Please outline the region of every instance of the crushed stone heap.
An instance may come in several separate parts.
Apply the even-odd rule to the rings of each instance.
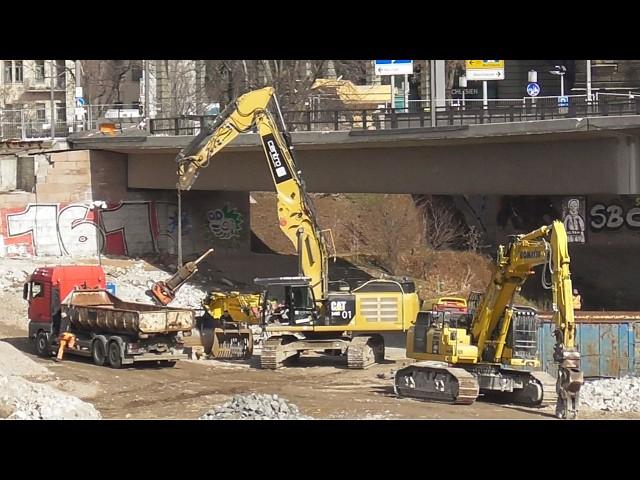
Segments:
[[[248,395],[235,395],[231,400],[222,405],[217,406],[199,418],[203,420],[233,420],[237,419],[244,420],[309,420],[314,418],[302,415],[297,406],[276,395],[264,394],[250,394]]]
[[[585,382],[580,391],[580,401],[582,405],[597,410],[616,412],[640,412],[640,377],[625,376],[621,378],[607,379],[601,379]]]

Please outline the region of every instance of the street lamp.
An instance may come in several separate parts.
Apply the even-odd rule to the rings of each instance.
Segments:
[[[465,98],[465,90],[467,86],[467,77],[463,75],[459,77],[458,84],[459,82],[459,87],[462,91],[462,105],[464,109],[466,105]]]
[[[566,72],[566,67],[561,65],[556,65],[554,70],[549,71],[550,74],[560,76],[561,84],[561,96],[564,97],[564,76]]]
[[[101,235],[99,226],[100,214],[100,210],[107,208],[107,202],[99,200],[94,200],[96,201],[91,202],[89,208],[90,210],[95,212],[95,217],[94,221],[98,227],[98,231],[96,235],[97,250],[98,256],[99,265],[102,266],[101,261],[100,234]]]
[[[61,76],[66,74],[66,66],[64,70],[56,75],[50,75],[49,78],[51,80],[50,89],[51,113],[51,122],[50,120],[51,128],[51,135],[52,141],[55,140],[55,103],[54,96],[55,80]],[[52,60],[51,67],[51,71],[53,72],[56,65]]]

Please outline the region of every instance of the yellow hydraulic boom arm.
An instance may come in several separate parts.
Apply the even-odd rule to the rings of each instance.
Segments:
[[[506,253],[501,246],[498,252],[497,267],[489,287],[481,303],[474,313],[471,325],[471,331],[478,348],[478,355],[485,361],[500,363],[503,359],[503,352],[512,316],[512,305],[514,296],[520,287],[533,272],[532,268],[540,264],[548,265],[552,276],[550,285],[545,283],[545,272],[543,272],[543,286],[552,289],[556,344],[554,348],[554,360],[559,364],[558,373],[557,390],[559,398],[557,413],[562,416],[576,415],[578,405],[578,393],[583,380],[579,365],[579,355],[575,342],[576,329],[572,299],[572,287],[569,268],[570,261],[566,231],[562,222],[554,221],[551,225],[542,227],[525,235],[518,235],[510,244]]]
[[[283,120],[272,87],[266,87],[242,95],[216,118],[213,127],[197,136],[177,157],[179,180],[177,186],[178,190],[189,190],[195,182],[201,170],[207,167],[211,158],[231,142],[241,133],[249,131],[252,127],[257,126],[268,162],[277,193],[278,220],[281,229],[294,245],[298,253],[300,275],[310,278],[316,302],[321,302],[326,298],[328,287],[328,255],[325,241],[317,224],[312,202],[307,193],[300,172],[296,167],[292,152],[293,148],[288,140]],[[275,102],[283,129],[278,128],[276,120],[267,108],[271,100]]]

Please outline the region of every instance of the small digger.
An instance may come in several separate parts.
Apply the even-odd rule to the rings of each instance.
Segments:
[[[251,358],[253,351],[253,335],[247,324],[258,324],[258,315],[259,295],[244,295],[236,292],[224,293],[211,292],[203,302],[204,316],[198,318],[196,326],[200,334],[201,345],[206,353],[217,359],[240,359]],[[165,281],[155,282],[148,293],[157,304],[165,306],[173,301],[179,288],[198,272],[198,265],[215,250],[209,249],[197,259],[180,266],[175,274]]]

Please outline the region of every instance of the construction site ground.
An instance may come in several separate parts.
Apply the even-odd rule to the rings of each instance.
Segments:
[[[402,358],[392,359],[365,370],[347,370],[340,359],[320,356],[302,358],[298,367],[271,371],[258,369],[255,362],[203,360],[180,361],[175,368],[137,367],[115,371],[106,367],[98,367],[83,358],[73,357],[61,363],[39,358],[32,353],[26,353],[34,360],[50,369],[56,377],[53,385],[94,405],[105,419],[196,419],[213,406],[228,401],[234,394],[264,393],[277,394],[296,404],[304,414],[320,419],[553,419],[553,408],[537,409],[477,401],[469,406],[447,405],[397,397],[393,392],[390,370],[398,368],[405,363]],[[19,329],[2,327],[0,333],[2,340],[25,352],[32,352],[32,347],[25,337],[25,332]],[[583,411],[580,418],[601,419],[640,418],[640,414]]]

